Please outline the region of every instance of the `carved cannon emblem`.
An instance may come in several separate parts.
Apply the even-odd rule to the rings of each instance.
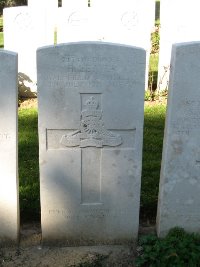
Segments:
[[[71,134],[65,135],[62,136],[60,143],[65,146],[70,147],[80,146],[82,148],[91,146],[94,147],[112,146],[112,147],[122,145],[122,140],[121,136],[114,133],[106,129],[105,128],[102,118],[102,110],[98,109],[99,105],[98,101],[97,101],[93,95],[85,102],[86,109],[81,112],[80,129],[76,131]]]

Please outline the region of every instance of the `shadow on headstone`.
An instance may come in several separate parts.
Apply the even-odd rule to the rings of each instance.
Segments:
[[[32,98],[37,97],[37,87],[36,83],[33,82],[30,78],[30,77],[25,74],[21,72],[19,72],[18,75],[18,93],[20,98]]]

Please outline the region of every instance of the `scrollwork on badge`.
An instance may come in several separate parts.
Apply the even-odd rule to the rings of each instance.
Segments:
[[[121,136],[110,131],[105,128],[102,118],[102,110],[97,108],[99,108],[99,104],[97,100],[94,96],[90,96],[86,101],[85,105],[86,109],[82,110],[81,114],[80,125],[80,129],[72,133],[67,135],[63,135],[60,141],[61,144],[67,147],[73,147],[80,146],[81,148],[88,147],[96,147],[101,148],[104,146],[109,146],[113,147],[118,146],[122,144],[122,140]]]

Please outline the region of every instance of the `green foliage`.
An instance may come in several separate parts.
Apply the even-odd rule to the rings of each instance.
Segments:
[[[38,150],[38,138],[37,115],[37,110],[32,108],[28,109],[19,110],[19,181],[20,185],[19,189],[20,197],[20,209],[23,219],[28,219],[32,217],[35,219],[39,218],[40,210],[39,182],[39,164],[38,159],[39,155]]]
[[[139,267],[185,267],[183,266],[192,267],[200,267],[200,235],[192,234],[187,233],[181,228],[176,227],[171,230],[166,237],[167,238],[160,239],[153,235],[143,236],[139,241],[139,245],[142,247],[141,254],[136,260],[136,266]]]
[[[147,218],[154,220],[156,214],[157,204],[158,192],[160,173],[161,159],[162,155],[163,137],[165,119],[166,109],[166,105],[155,105],[151,106],[145,106],[144,127],[143,155],[142,177],[141,198],[141,219],[146,221]]]
[[[151,93],[151,94],[155,92],[157,87],[157,83],[158,67],[158,61],[159,57],[158,54],[152,54],[150,55],[149,68],[148,84],[148,88]]]
[[[7,7],[18,6],[23,5],[27,5],[27,0],[0,0],[0,16],[3,12],[3,8]]]
[[[6,0],[0,0],[0,16],[3,12],[3,8],[4,8],[6,4]]]
[[[155,54],[159,52],[159,47],[160,35],[159,31],[160,27],[159,24],[157,25],[155,25],[155,30],[156,31],[152,32],[151,37],[151,54]]]
[[[151,90],[146,90],[145,93],[145,101],[151,101],[155,100],[155,92],[154,92]]]
[[[160,34],[159,31],[159,25],[155,25],[155,30],[151,35],[151,50],[149,66],[149,71],[148,84],[148,88],[151,92],[152,94],[157,88],[157,79],[158,71],[159,47]]]

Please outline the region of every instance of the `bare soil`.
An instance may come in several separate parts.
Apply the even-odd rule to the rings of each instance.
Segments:
[[[141,249],[138,247],[131,247],[126,245],[122,246],[117,245],[95,246],[66,247],[52,247],[42,246],[42,237],[40,223],[28,223],[21,225],[20,234],[20,241],[18,246],[0,247],[0,267],[94,267],[135,267],[135,259]],[[140,235],[155,232],[155,227],[146,227],[144,228],[140,228]]]

